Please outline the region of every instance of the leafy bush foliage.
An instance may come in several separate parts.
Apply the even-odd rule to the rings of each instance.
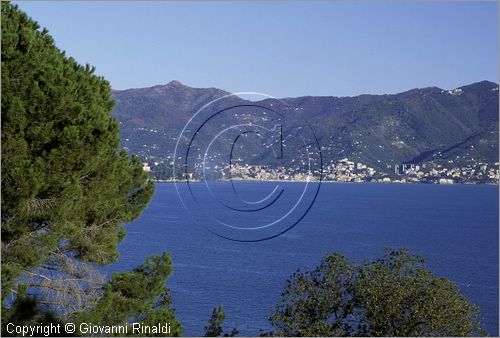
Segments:
[[[404,249],[398,250],[387,250],[381,258],[358,265],[353,264],[345,257],[338,253],[326,256],[317,268],[311,271],[297,272],[288,280],[286,288],[275,311],[270,320],[275,330],[274,334],[281,336],[461,336],[484,335],[479,322],[479,309],[468,302],[455,285],[445,278],[436,277],[425,268],[424,260],[420,257],[414,256]]]

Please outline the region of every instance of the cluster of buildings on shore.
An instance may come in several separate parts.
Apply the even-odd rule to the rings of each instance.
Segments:
[[[388,167],[388,169],[394,169],[395,175],[403,177],[410,182],[422,182],[446,184],[461,183],[499,183],[499,161],[492,164],[477,162],[464,166],[445,166],[432,162],[428,162],[420,165],[411,165],[405,164]]]
[[[261,165],[235,164],[217,168],[216,178],[223,181],[231,180],[254,181],[303,181],[307,180],[314,181],[320,178],[324,181],[343,182],[420,183],[452,184],[457,183],[499,183],[499,162],[492,164],[479,162],[463,167],[448,167],[432,162],[417,165],[413,164],[387,165],[385,171],[378,170],[363,163],[353,161],[345,158],[337,161],[332,160],[324,164],[321,172],[317,170],[312,172],[295,168],[275,167],[277,168]],[[173,177],[160,177],[157,170],[153,170],[152,175],[156,180],[173,180]],[[161,164],[157,162],[153,163],[152,167],[145,161],[143,169],[148,172]],[[195,174],[189,173],[183,177],[177,177],[177,179],[186,179],[195,180],[199,179]]]

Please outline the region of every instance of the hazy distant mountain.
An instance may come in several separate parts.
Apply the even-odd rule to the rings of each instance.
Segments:
[[[293,108],[286,114],[292,125],[300,125],[306,122],[312,127],[319,139],[325,161],[347,158],[383,169],[387,164],[416,163],[430,160],[465,164],[470,161],[493,163],[498,161],[499,104],[498,85],[487,80],[450,90],[445,90],[435,87],[415,89],[393,95],[362,95],[353,97],[313,96],[282,99]],[[191,88],[175,80],[165,85],[144,88],[113,91],[116,104],[113,114],[120,121],[122,142],[132,152],[151,159],[164,159],[172,153],[176,138],[189,118],[203,105],[229,93],[215,88]],[[262,102],[268,105],[274,101],[269,99]],[[237,97],[235,101],[245,102]]]

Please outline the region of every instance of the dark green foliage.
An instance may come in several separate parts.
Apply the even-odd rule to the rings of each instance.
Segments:
[[[50,312],[42,312],[39,310],[37,302],[34,298],[27,295],[26,288],[20,287],[18,290],[18,294],[9,311],[2,306],[2,336],[16,336],[15,333],[11,334],[10,335],[6,327],[8,323],[22,323],[25,325],[31,325],[35,326],[41,323],[46,324],[52,323],[54,326],[61,323],[55,314]]]
[[[165,285],[165,281],[172,272],[172,263],[169,255],[165,252],[161,257],[154,256],[149,258],[139,267],[130,272],[113,274],[111,281],[104,288],[104,293],[97,303],[91,310],[78,314],[78,321],[100,325],[119,324],[135,322],[140,322],[146,325],[151,325],[169,323],[171,328],[171,336],[182,336],[182,327],[175,317],[173,312],[170,308],[171,301],[168,289]],[[129,329],[129,335],[133,331]],[[146,337],[152,334],[145,334]]]
[[[137,158],[130,159],[125,151],[119,152],[118,122],[109,115],[113,105],[109,83],[94,74],[94,68],[81,66],[54,46],[53,39],[25,14],[9,3],[2,3],[2,196],[2,297],[6,297],[13,283],[23,272],[39,265],[57,248],[64,252],[70,252],[80,260],[102,264],[112,262],[117,256],[116,244],[124,237],[124,231],[120,224],[126,223],[138,216],[151,198],[153,187]]]
[[[445,278],[438,278],[425,269],[423,258],[409,255],[407,251],[387,251],[383,257],[374,261],[364,264],[361,268],[354,284],[355,288],[355,304],[365,311],[367,329],[366,334],[379,336],[383,335],[396,336],[464,336],[475,335],[484,333],[479,326],[479,309],[475,306],[471,305],[454,284]]]
[[[146,324],[171,323],[173,336],[183,333],[170,307],[170,299],[164,282],[172,270],[170,256],[152,257],[134,271],[114,275],[108,283],[92,268],[92,264],[108,264],[118,257],[117,243],[126,235],[122,225],[138,217],[151,198],[154,186],[144,171],[138,158],[129,156],[125,151],[120,151],[119,124],[110,114],[113,104],[109,83],[94,74],[94,68],[79,65],[74,59],[66,57],[55,45],[47,30],[40,30],[38,24],[11,3],[1,2],[2,48],[1,52],[2,172],[2,325],[10,319],[18,324],[50,321],[55,322],[92,320],[96,324],[122,324],[130,320],[137,320]]]
[[[214,308],[212,314],[212,315],[206,327],[205,328],[205,332],[204,336],[207,337],[217,337],[222,335],[223,330],[222,326],[225,316],[221,305],[217,308]]]
[[[481,329],[479,322],[479,309],[467,301],[460,293],[457,287],[447,279],[437,277],[425,269],[423,258],[410,255],[407,250],[387,250],[382,258],[359,265],[352,264],[343,256],[337,253],[325,257],[315,270],[295,273],[289,281],[274,314],[270,318],[276,335],[283,336],[470,336],[486,333]]]
[[[280,303],[275,314],[271,318],[272,323],[278,335],[293,336],[313,336],[317,335],[336,336],[347,336],[350,330],[348,318],[352,311],[352,290],[353,268],[346,258],[336,253],[324,258],[319,266],[314,271],[303,273],[297,271],[288,282],[286,291],[282,294]]]
[[[222,305],[221,304],[218,308],[214,308],[210,320],[205,328],[205,332],[204,337],[217,337],[221,336],[228,337],[233,337],[238,334],[238,330],[235,328],[229,333],[223,334],[223,324],[225,316]]]

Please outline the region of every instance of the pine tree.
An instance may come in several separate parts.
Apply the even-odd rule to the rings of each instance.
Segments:
[[[220,336],[229,337],[233,337],[237,335],[239,331],[235,327],[231,332],[223,334],[223,324],[225,316],[222,305],[219,305],[219,307],[214,308],[210,319],[208,323],[205,327],[205,332],[204,337],[216,337]]]
[[[153,326],[159,324],[169,323],[171,331],[169,336],[182,336],[182,328],[170,307],[171,301],[168,289],[165,285],[165,280],[172,272],[172,263],[169,255],[165,253],[161,256],[151,256],[139,267],[129,272],[123,273],[115,273],[104,289],[104,294],[90,310],[80,313],[77,320],[80,323],[92,323],[96,325],[106,325],[111,322],[121,324],[129,322],[139,322],[145,325]],[[127,333],[136,336],[142,334],[134,334],[131,327]],[[143,334],[148,337],[153,334]],[[164,336],[161,332],[158,336]]]
[[[104,319],[103,302],[107,301],[120,279],[129,279],[132,284],[127,288],[137,288],[136,292],[145,292],[141,283],[154,276],[153,289],[136,296],[142,301],[130,302],[130,313],[141,313],[153,317],[162,314],[169,318],[173,316],[168,306],[168,290],[161,288],[171,271],[169,255],[150,259],[138,270],[115,276],[108,285],[89,264],[108,264],[118,257],[117,244],[125,235],[123,225],[138,217],[151,198],[155,186],[144,171],[138,158],[130,156],[120,148],[119,125],[110,114],[114,104],[109,83],[101,77],[94,74],[95,69],[88,65],[82,66],[57,48],[49,33],[11,3],[1,2],[1,9],[1,75],[2,205],[2,305],[3,319],[16,315],[8,312],[19,308],[4,301],[10,295],[18,295],[18,303],[33,301],[32,293],[36,295],[38,314],[45,290],[58,290],[58,293],[45,293],[51,303],[57,304],[49,309],[59,316],[72,312],[74,317],[99,310]],[[150,309],[146,311],[144,304],[150,305]]]

